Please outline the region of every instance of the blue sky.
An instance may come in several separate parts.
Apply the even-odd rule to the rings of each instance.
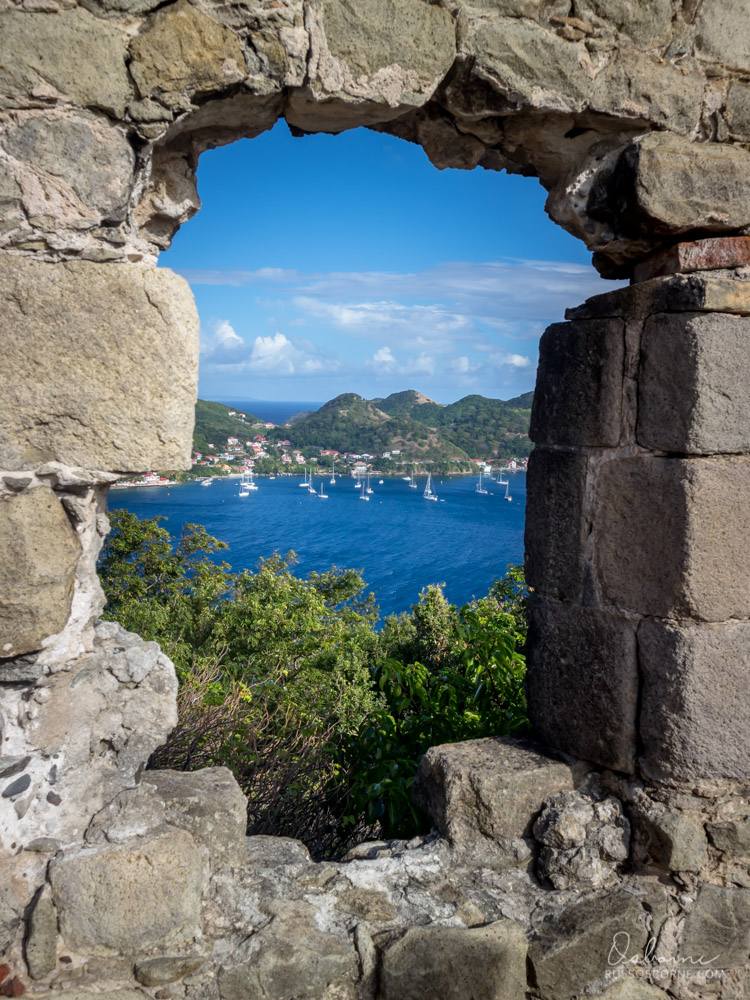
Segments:
[[[536,180],[483,171],[436,170],[418,146],[361,128],[338,136],[320,135],[293,138],[283,121],[261,136],[202,154],[198,171],[201,212],[183,227],[159,263],[180,272],[191,283],[201,319],[200,395],[204,398],[322,400],[350,390],[371,398],[412,387],[445,404],[473,392],[505,399],[533,388],[539,337],[545,326],[562,318],[565,307],[613,286],[597,278],[584,246],[551,222],[543,211],[545,192]]]

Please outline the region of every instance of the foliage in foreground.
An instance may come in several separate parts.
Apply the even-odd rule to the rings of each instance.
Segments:
[[[410,804],[409,790],[421,756],[431,745],[515,731],[527,726],[524,695],[525,588],[518,568],[496,583],[486,597],[458,609],[447,603],[439,586],[426,588],[410,612],[380,621],[374,600],[357,571],[336,569],[301,580],[293,574],[294,554],[261,560],[256,572],[233,573],[217,556],[226,546],[197,526],[188,524],[176,544],[157,519],[143,520],[124,510],[111,515],[113,529],[101,556],[100,573],[108,602],[106,616],[147,639],[157,640],[175,663],[180,681],[179,724],[149,766],[190,770],[219,764],[230,767],[248,796],[248,832],[293,836],[305,841],[315,856],[334,855],[365,835],[409,836],[428,828],[428,820]]]

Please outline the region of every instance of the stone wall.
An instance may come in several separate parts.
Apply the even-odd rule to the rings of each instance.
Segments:
[[[730,0],[245,0],[0,0],[0,371],[0,997],[64,990],[70,998],[388,998],[570,998],[604,991],[611,1000],[744,996],[750,946],[747,541],[748,240],[750,221],[750,28]],[[244,802],[229,774],[220,770],[187,775],[143,771],[147,760],[175,723],[175,670],[156,646],[99,619],[103,601],[94,566],[107,525],[106,490],[118,474],[188,466],[197,371],[197,314],[185,282],[154,264],[177,230],[200,207],[194,172],[202,150],[270,129],[281,116],[297,135],[365,125],[419,143],[436,167],[503,169],[538,176],[548,191],[549,215],[588,245],[602,274],[637,278],[631,288],[591,300],[545,333],[533,429],[537,445],[529,475],[528,575],[535,589],[528,696],[539,736],[558,750],[504,740],[430,751],[422,766],[416,792],[438,829],[424,842],[364,845],[343,863],[315,865],[296,842],[244,837]],[[628,934],[628,955],[610,962],[613,937]]]

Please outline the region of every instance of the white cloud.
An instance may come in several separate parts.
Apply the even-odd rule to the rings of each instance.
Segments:
[[[212,333],[202,336],[201,353],[205,370],[229,375],[247,373],[285,376],[302,375],[316,375],[335,372],[341,367],[340,361],[331,354],[324,353],[308,340],[292,340],[280,332],[267,336],[256,336],[249,345],[238,335],[227,320],[217,320],[212,325]]]
[[[511,353],[506,354],[494,353],[488,356],[489,363],[496,367],[509,367],[522,369],[530,367],[532,363],[530,358],[519,354]]]

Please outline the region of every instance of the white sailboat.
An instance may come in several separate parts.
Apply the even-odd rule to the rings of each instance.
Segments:
[[[335,459],[332,458],[332,475],[330,481],[330,485],[335,485],[336,480],[335,477]]]
[[[253,471],[251,469],[249,472],[249,481],[247,486],[248,490],[253,491],[257,491],[259,487],[254,481],[253,475]]]
[[[365,489],[362,489],[359,495],[359,499],[368,502],[370,501],[370,497],[367,493]]]
[[[416,489],[417,488],[417,484],[415,480],[415,466],[413,466],[412,473],[409,484],[410,488]]]
[[[317,491],[314,486],[314,481],[311,475],[308,484],[308,493],[315,495]]]
[[[482,473],[480,470],[479,476],[479,480],[475,490],[476,494],[487,495],[488,491],[482,487]]]
[[[321,478],[320,490],[317,494],[318,497],[322,499],[327,499],[328,495],[323,492],[323,481]]]
[[[250,480],[247,474],[243,473],[241,477],[240,482],[239,497],[244,497],[249,496]]]
[[[506,486],[504,498],[507,501],[512,501],[512,496],[509,495],[509,482],[506,482],[505,485]]]
[[[356,489],[361,489],[362,485],[362,481],[361,483],[359,472],[356,476],[356,481],[354,485],[355,490]]]
[[[424,498],[433,501],[438,501],[438,496],[431,490],[431,475],[432,474],[428,473],[427,481],[423,495]]]
[[[373,494],[374,492],[371,487],[370,484],[370,475],[368,472],[365,492],[368,494]]]
[[[303,482],[298,484],[300,487],[309,488],[308,474],[308,470],[306,465],[304,475]]]
[[[205,487],[208,486],[212,485],[213,481],[213,477],[205,477],[201,482],[201,486]]]

